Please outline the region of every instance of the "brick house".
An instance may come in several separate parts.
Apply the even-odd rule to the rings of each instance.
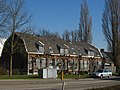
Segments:
[[[105,51],[103,50],[105,49],[101,49],[101,56],[103,60],[104,65],[103,63],[105,69],[109,69],[110,70],[114,73],[116,73],[116,67],[114,63],[113,57],[111,52]]]
[[[82,42],[68,42],[58,38],[52,37],[36,36],[28,34],[19,33],[15,33],[14,46],[13,65],[13,70],[17,69],[20,73],[21,74],[38,74],[38,70],[44,68],[57,68],[58,71],[62,69],[65,71],[63,72],[69,73],[74,72],[72,73],[77,73],[81,71],[86,71],[91,72],[96,70],[100,68],[102,68],[102,62],[101,55],[98,49],[95,47],[89,44]],[[12,37],[9,37],[5,43],[2,54],[2,66],[7,69],[9,70],[9,60],[10,54],[9,56],[10,46],[10,38]],[[7,47],[8,51],[6,49]]]

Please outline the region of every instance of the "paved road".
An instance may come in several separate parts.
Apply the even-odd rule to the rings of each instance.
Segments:
[[[57,79],[56,80],[54,79],[48,79],[40,80],[36,79],[38,80],[0,80],[0,90],[62,90],[62,84],[61,80]],[[104,87],[109,86],[116,85],[120,85],[120,77],[112,77],[114,78],[106,79],[100,79],[96,78],[96,79],[91,78],[85,79],[78,79],[80,80],[71,79],[67,80],[69,79],[64,80],[65,84],[65,89],[63,90],[82,90],[90,88]]]

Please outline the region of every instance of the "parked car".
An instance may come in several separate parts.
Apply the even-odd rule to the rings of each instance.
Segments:
[[[108,69],[99,69],[101,70],[97,70],[96,72],[91,73],[91,76],[94,77],[100,77],[101,78],[106,77],[110,78],[112,76],[112,72]]]

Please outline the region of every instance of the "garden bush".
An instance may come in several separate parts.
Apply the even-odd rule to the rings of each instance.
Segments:
[[[7,75],[7,70],[1,67],[0,68],[0,75]]]
[[[12,71],[13,75],[20,75],[21,74],[19,70],[17,69],[13,69],[13,73]]]
[[[80,73],[81,75],[88,74],[88,71],[80,71]]]

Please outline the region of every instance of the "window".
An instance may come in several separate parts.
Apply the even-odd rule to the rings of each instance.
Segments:
[[[44,47],[39,46],[38,52],[40,53],[44,53]]]
[[[60,55],[64,55],[65,53],[63,48],[61,46],[60,51]]]
[[[68,49],[65,49],[65,55],[68,55]]]
[[[60,51],[60,55],[64,55],[65,54],[65,50],[61,45]]]
[[[104,70],[104,72],[108,72],[108,70]]]
[[[87,68],[87,61],[85,59],[84,63],[84,67]]]
[[[102,65],[102,61],[98,61],[98,65],[101,66]]]
[[[53,51],[52,47],[49,47],[49,52],[50,54],[54,52]]]
[[[36,47],[38,52],[40,53],[44,53],[44,44],[42,42],[38,41],[39,42],[35,42]]]
[[[80,67],[83,71],[84,65],[83,60],[80,60]]]
[[[76,54],[75,50],[76,49],[72,48],[71,47],[73,54]]]
[[[102,73],[104,71],[102,70],[98,70],[96,71]]]
[[[88,51],[88,56],[94,56],[94,52],[92,51]]]

